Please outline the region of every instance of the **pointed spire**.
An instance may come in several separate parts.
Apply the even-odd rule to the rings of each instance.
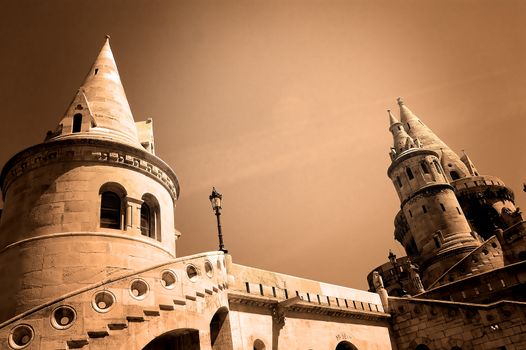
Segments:
[[[458,155],[454,152],[428,127],[406,106],[403,100],[399,97],[397,101],[400,108],[400,119],[408,133],[413,139],[418,139],[422,146],[424,148],[436,151],[441,155],[441,161],[448,175],[448,179],[451,181],[459,177],[469,176],[469,172],[465,164],[460,159]]]
[[[103,46],[81,87],[78,94],[82,94],[83,106],[80,112],[77,107],[77,97],[71,104],[60,124],[61,128],[60,135],[50,138],[54,139],[75,136],[102,138],[130,144],[137,147],[141,147],[138,138],[137,131],[130,107],[127,100],[109,42],[109,36],[107,35]],[[91,123],[81,129],[80,133],[73,133],[72,124],[73,113],[82,115],[83,126],[89,119]]]
[[[390,126],[392,126],[399,123],[401,122],[399,121],[395,118],[391,112],[391,111],[389,108],[387,111],[389,116]]]
[[[479,174],[474,164],[466,153],[465,150],[462,150],[463,154],[461,158],[461,161],[465,164],[468,169],[470,174],[473,176],[478,176]]]

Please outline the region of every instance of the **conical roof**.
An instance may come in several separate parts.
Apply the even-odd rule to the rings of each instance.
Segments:
[[[408,133],[415,141],[418,140],[424,148],[435,151],[440,155],[442,164],[447,173],[450,180],[454,180],[459,177],[464,177],[469,176],[469,172],[466,166],[461,160],[459,156],[452,150],[428,127],[407,107],[401,98],[397,98],[400,109],[400,119]]]
[[[67,110],[56,132],[49,138],[50,140],[73,137],[85,137],[102,138],[133,145],[137,147],[141,147],[132,113],[127,99],[111,49],[108,35],[101,50],[72,103]],[[82,128],[75,128],[73,119],[75,115],[82,115]]]

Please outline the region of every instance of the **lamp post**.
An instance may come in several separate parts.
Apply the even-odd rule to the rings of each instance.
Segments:
[[[217,220],[218,235],[219,241],[219,251],[221,251],[228,254],[228,250],[225,249],[224,246],[222,234],[221,221],[220,223],[221,207],[222,195],[218,192],[216,190],[214,186],[212,192],[209,198],[209,199],[212,205],[212,209],[214,210]]]

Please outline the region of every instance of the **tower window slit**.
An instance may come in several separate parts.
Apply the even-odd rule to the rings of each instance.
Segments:
[[[456,209],[459,215],[462,215],[460,210],[457,206]]]
[[[422,208],[424,214],[427,213],[427,209],[425,205],[423,205]]]
[[[410,217],[413,217],[411,210],[407,211],[409,212]]]
[[[444,211],[445,213],[446,210],[443,204],[441,203],[440,202],[440,206],[443,212]]]
[[[74,133],[80,132],[81,131],[82,121],[82,114],[78,113],[73,116],[72,131]]]
[[[99,69],[97,67],[94,72],[94,75],[97,75]]]
[[[424,174],[429,174],[429,169],[427,163],[423,161],[422,163],[421,161],[421,166]]]
[[[439,237],[435,235],[434,237],[433,235],[433,239],[436,247],[439,248],[440,248],[441,244]]]
[[[397,184],[400,189],[401,187],[402,189],[403,185],[399,176],[397,176]]]
[[[409,179],[410,180],[414,179],[414,176],[412,170],[410,168],[406,168],[406,172]]]

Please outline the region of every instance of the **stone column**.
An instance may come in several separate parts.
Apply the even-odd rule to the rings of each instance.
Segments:
[[[126,230],[128,230],[134,235],[141,235],[140,228],[140,216],[141,206],[143,201],[138,199],[127,197],[126,199],[127,203],[126,216]]]

